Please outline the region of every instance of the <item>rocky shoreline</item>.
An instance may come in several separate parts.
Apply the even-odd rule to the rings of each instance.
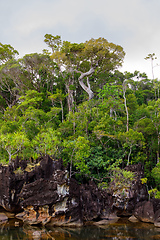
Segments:
[[[0,205],[5,211],[0,211],[0,222],[5,222],[14,217],[23,221],[23,223],[33,225],[58,226],[79,227],[88,224],[105,225],[112,221],[116,221],[119,217],[127,216],[132,221],[140,221],[153,223],[156,227],[160,227],[160,199],[149,199],[148,193],[145,184],[142,184],[141,178],[144,177],[143,165],[140,164],[129,166],[125,169],[136,173],[136,178],[129,188],[116,189],[111,186],[110,191],[99,189],[95,182],[91,180],[80,185],[73,177],[70,180],[68,171],[64,168],[62,160],[54,160],[47,156],[40,159],[34,166],[17,158],[11,165],[7,166],[0,165]]]

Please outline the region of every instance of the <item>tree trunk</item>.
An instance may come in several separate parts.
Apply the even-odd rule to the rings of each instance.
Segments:
[[[130,151],[128,155],[128,159],[127,166],[129,165],[131,152],[132,150],[132,146],[130,146]]]
[[[69,83],[67,84],[66,85],[67,92],[68,94],[67,99],[68,109],[70,113],[73,109],[74,105],[74,101],[73,90],[70,89],[70,85],[73,85],[73,80],[69,79]]]
[[[126,130],[128,133],[129,129],[129,115],[127,106],[125,93],[126,91],[125,80],[123,83],[123,95],[125,107],[127,117]]]
[[[110,118],[114,117],[113,116],[113,108],[111,106],[110,111]]]
[[[158,133],[158,144],[157,157],[157,163],[159,163],[159,147],[160,143],[159,132]]]
[[[12,159],[10,158],[13,156],[9,153],[8,152],[9,156],[9,164],[10,164]]]
[[[94,96],[93,90],[92,92],[89,81],[89,78],[88,77],[95,72],[95,68],[92,67],[89,71],[85,73],[81,73],[81,74],[78,80],[79,80],[79,82],[81,86],[87,93],[89,97],[89,100],[93,98]],[[85,85],[83,81],[86,76],[87,78],[87,86]]]
[[[62,123],[64,119],[64,116],[63,103],[61,99],[60,101],[62,112]]]

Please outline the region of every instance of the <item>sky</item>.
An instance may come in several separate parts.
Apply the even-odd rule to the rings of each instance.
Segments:
[[[150,53],[155,53],[157,58],[153,63],[154,65],[154,77],[160,79],[160,8],[160,0],[13,0],[0,0],[0,42],[4,44],[9,44],[15,48],[19,53],[21,58],[26,54],[38,52],[39,53],[48,46],[44,42],[44,36],[46,33],[54,35],[60,35],[63,40],[79,43],[84,42],[92,38],[97,38],[102,37],[115,44],[122,46],[126,54],[123,65],[119,70],[133,72],[137,70],[141,72],[145,72],[149,78],[152,78],[152,74],[151,61],[143,59]]]

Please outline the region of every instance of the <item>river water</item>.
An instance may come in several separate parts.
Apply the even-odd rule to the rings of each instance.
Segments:
[[[102,227],[92,226],[88,226],[81,228],[62,228],[58,227],[54,228],[48,228],[28,226],[24,226],[21,222],[17,223],[13,218],[12,220],[4,224],[0,224],[0,240],[42,240],[40,239],[49,240],[108,240],[112,240],[110,239],[119,240],[125,239],[130,240],[145,240],[160,239],[160,228],[155,228],[153,224],[141,223],[142,222],[136,223],[132,223],[125,219],[121,219],[116,223],[100,226]]]

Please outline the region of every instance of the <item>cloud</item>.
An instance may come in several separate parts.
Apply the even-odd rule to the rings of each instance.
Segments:
[[[126,0],[98,0],[100,1],[92,0],[29,0],[25,1],[19,0],[6,0],[0,2],[0,27],[1,37],[0,41],[4,43],[9,43],[19,50],[22,55],[31,52],[39,52],[46,47],[43,41],[45,33],[50,33],[54,35],[61,35],[63,40],[67,40],[73,42],[83,42],[92,38],[104,37],[109,41],[122,46],[126,52],[125,64],[123,65],[128,69],[133,69],[133,66],[140,66],[143,70],[144,58],[148,53],[156,52],[159,56],[159,50],[160,34],[158,30],[160,23],[159,8],[160,10],[160,1],[154,0],[136,0],[132,1]]]

